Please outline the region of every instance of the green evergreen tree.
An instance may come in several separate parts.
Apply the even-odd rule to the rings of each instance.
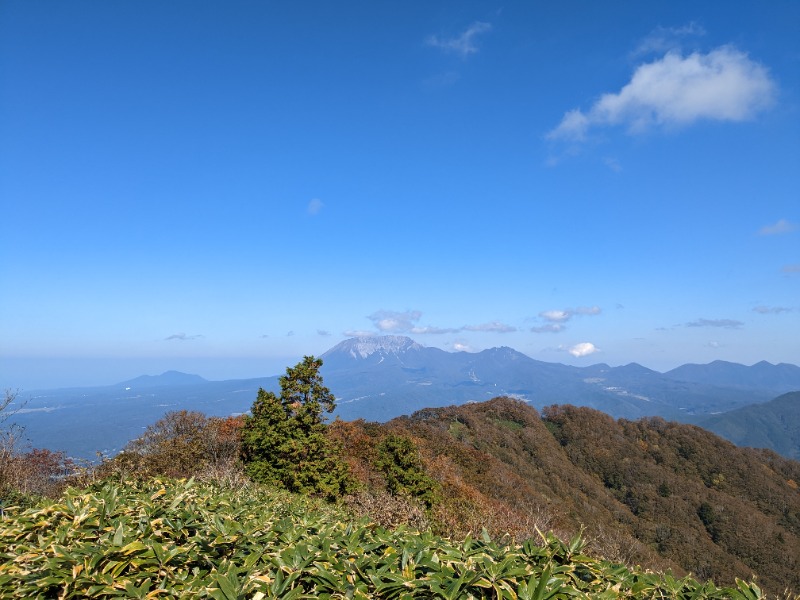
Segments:
[[[417,447],[409,437],[390,434],[378,445],[378,456],[376,466],[383,474],[386,481],[388,491],[394,495],[406,495],[421,500],[429,509],[438,500],[439,484],[426,474]]]
[[[347,465],[339,456],[338,450],[327,436],[323,413],[335,410],[335,397],[324,385],[319,371],[323,360],[307,356],[293,368],[287,368],[286,375],[279,378],[280,395],[260,389],[242,431],[242,458],[248,475],[255,481],[272,484],[297,493],[320,495],[332,499],[346,492],[351,484]]]

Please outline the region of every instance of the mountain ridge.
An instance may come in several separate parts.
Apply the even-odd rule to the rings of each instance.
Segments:
[[[796,389],[800,391],[800,369],[759,363],[752,368],[733,363],[736,377],[733,387],[709,383],[729,366],[717,364],[687,382],[633,363],[614,367],[601,363],[583,367],[539,361],[509,347],[488,348],[479,352],[450,352],[420,345],[404,335],[346,339],[321,355],[324,382],[337,398],[337,408],[331,417],[384,421],[425,408],[484,401],[499,396],[515,397],[538,409],[555,404],[573,404],[591,407],[617,418],[635,419],[653,416],[697,424],[714,414],[767,402],[778,396],[797,371]],[[198,410],[217,417],[248,412],[259,388],[278,391],[278,376],[216,381],[177,371],[169,371],[156,376],[140,376],[112,386],[40,390],[29,397],[23,413],[17,414],[14,419],[26,427],[32,446],[68,451],[72,456],[92,459],[98,450],[111,455],[170,410]],[[772,368],[781,368],[777,391],[769,387],[770,379],[764,375]],[[750,383],[743,377],[755,367],[756,376]]]

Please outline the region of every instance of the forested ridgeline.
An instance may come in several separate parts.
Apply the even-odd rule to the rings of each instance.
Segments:
[[[441,527],[460,534],[486,526],[495,537],[507,533],[520,540],[540,530],[553,530],[566,537],[582,529],[592,551],[612,559],[727,582],[756,573],[759,582],[776,593],[788,588],[800,589],[800,464],[767,451],[739,448],[700,428],[655,418],[636,421],[617,421],[595,410],[568,406],[551,406],[541,414],[522,402],[503,398],[487,402],[421,411],[383,425],[361,422],[336,422],[330,432],[342,444],[353,473],[373,487],[380,478],[380,440],[402,437],[417,448],[422,472],[435,481],[437,498],[431,512]]]

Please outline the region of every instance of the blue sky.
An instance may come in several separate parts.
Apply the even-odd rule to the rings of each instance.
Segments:
[[[404,334],[423,344],[457,351],[508,345],[540,360],[577,364],[637,362],[659,370],[716,360],[800,363],[800,2],[353,2],[4,0],[0,5],[0,194],[4,227],[0,258],[0,384],[14,389],[109,383],[177,368],[215,379],[277,374],[306,354],[318,354],[354,334]]]

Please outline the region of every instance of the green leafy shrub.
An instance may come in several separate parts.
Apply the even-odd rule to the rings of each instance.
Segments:
[[[551,536],[513,546],[494,542],[485,537],[450,540],[427,533],[416,533],[401,529],[392,531],[363,522],[354,523],[333,507],[271,489],[232,490],[193,481],[105,482],[86,490],[70,490],[60,502],[44,501],[30,510],[9,509],[0,523],[0,598],[211,598],[218,600],[281,598],[395,598],[488,599],[647,598],[756,600],[763,597],[756,584],[738,581],[736,587],[719,588],[690,579],[654,574],[587,557],[579,537],[566,542]]]

